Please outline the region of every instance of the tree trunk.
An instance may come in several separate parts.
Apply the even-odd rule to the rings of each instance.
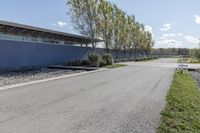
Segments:
[[[108,43],[106,43],[106,53],[109,53],[110,51]]]
[[[126,49],[124,45],[124,58],[126,58]]]

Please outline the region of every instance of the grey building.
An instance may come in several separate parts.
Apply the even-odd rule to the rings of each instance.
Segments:
[[[19,41],[28,42],[46,43],[55,44],[86,44],[86,45],[91,43],[91,39],[87,37],[83,36],[76,35],[62,32],[47,29],[36,27],[31,26],[15,23],[9,22],[0,20],[0,39],[9,40]],[[98,42],[101,41],[97,39],[94,41]]]
[[[91,39],[87,37],[83,36],[66,33],[47,29],[30,26],[21,24],[4,21],[0,21],[0,70],[17,68],[24,67],[29,67],[42,66],[50,64],[58,64],[63,63],[70,60],[81,60],[86,58],[89,52],[91,52],[91,48],[86,46],[91,43]],[[98,52],[103,52],[103,49],[98,49]],[[102,40],[95,39],[95,42],[99,42]]]

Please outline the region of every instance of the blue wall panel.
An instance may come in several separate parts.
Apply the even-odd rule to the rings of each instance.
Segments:
[[[5,69],[22,67],[41,66],[49,64],[59,64],[69,60],[78,60],[85,59],[87,56],[90,51],[91,53],[91,48],[86,47],[82,47],[65,45],[45,44],[39,43],[23,42],[4,40],[0,40],[0,69]],[[105,50],[101,49],[96,50],[101,53]]]

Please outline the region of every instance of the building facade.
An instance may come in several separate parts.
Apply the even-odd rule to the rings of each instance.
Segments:
[[[87,37],[56,31],[41,28],[30,26],[9,22],[4,21],[0,21],[0,70],[14,69],[18,68],[31,67],[36,67],[43,66],[51,64],[60,64],[70,60],[81,60],[86,59],[88,54],[92,51],[90,47],[85,47],[91,43],[91,39]],[[98,52],[104,52],[104,49],[97,49]],[[97,42],[102,41],[97,39],[95,41]]]

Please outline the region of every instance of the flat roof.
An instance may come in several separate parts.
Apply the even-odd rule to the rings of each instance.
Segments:
[[[89,44],[91,43],[91,39],[88,37],[63,32],[51,30],[49,29],[41,28],[27,25],[16,23],[0,20],[0,32],[2,32],[6,34],[19,35],[25,36],[40,37],[48,37],[48,38],[64,40],[66,43],[77,44]],[[95,42],[100,42],[103,40],[97,39],[95,39]]]

